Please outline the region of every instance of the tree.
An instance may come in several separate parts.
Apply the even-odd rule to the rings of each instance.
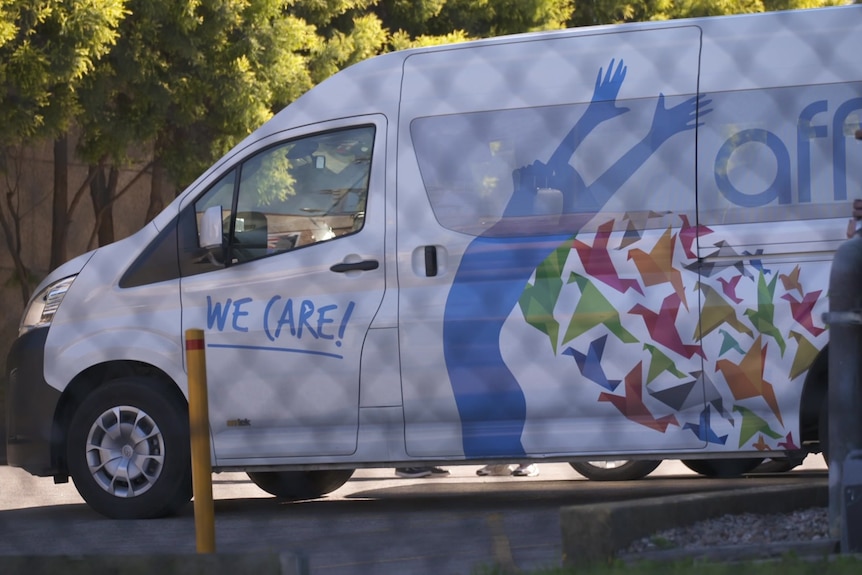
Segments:
[[[388,29],[405,33],[411,38],[434,36],[444,37],[459,30],[465,37],[480,38],[522,32],[563,28],[574,10],[574,0],[421,0],[417,2],[410,0],[381,0],[375,9]]]
[[[78,110],[77,89],[85,76],[117,39],[117,26],[124,16],[124,0],[3,0],[0,4],[0,140],[2,144],[0,169],[14,167],[15,153],[24,145],[46,137],[61,139]],[[14,228],[20,221],[20,191],[17,185],[9,188],[9,183],[19,181],[16,175],[7,178],[7,201],[0,215],[0,226],[14,263],[15,273],[20,282],[24,302],[29,296],[29,272],[21,256],[20,231]],[[55,218],[52,239],[52,266],[62,262],[67,219],[65,210],[66,192],[63,178],[55,182]]]

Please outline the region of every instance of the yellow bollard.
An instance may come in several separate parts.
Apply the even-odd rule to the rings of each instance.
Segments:
[[[189,403],[189,413],[194,506],[197,549],[198,553],[215,553],[214,508],[212,490],[212,472],[209,427],[204,334],[201,329],[187,329],[185,342],[188,371]]]

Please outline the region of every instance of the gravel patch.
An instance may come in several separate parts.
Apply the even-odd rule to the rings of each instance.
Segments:
[[[793,542],[817,542],[829,539],[829,524],[828,509],[816,507],[787,513],[762,515],[749,513],[734,515],[726,515],[716,518],[702,521],[689,526],[666,530],[638,540],[621,553],[625,555],[635,555],[640,553],[673,549],[678,550],[696,549],[732,545],[754,545]]]

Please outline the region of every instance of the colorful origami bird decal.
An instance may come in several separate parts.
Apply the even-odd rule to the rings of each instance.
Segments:
[[[774,295],[777,279],[777,275],[767,284],[765,280],[765,276],[762,272],[758,277],[757,290],[757,309],[747,309],[743,312],[750,320],[756,331],[769,336],[777,341],[782,357],[786,347],[786,343],[774,323]]]
[[[652,286],[670,282],[683,305],[688,309],[682,277],[680,271],[673,266],[673,256],[676,236],[671,234],[671,228],[668,228],[648,253],[636,247],[628,251],[627,259],[633,260],[640,273],[644,285]]]
[[[713,244],[718,250],[710,254],[711,257],[732,258],[740,258],[732,265],[740,274],[750,279],[754,279],[754,276],[749,269],[750,266],[746,265],[740,254],[729,244],[726,241],[722,240]]]
[[[599,226],[593,242],[592,247],[577,239],[573,240],[572,245],[577,252],[587,275],[606,284],[621,293],[624,293],[631,288],[643,296],[643,290],[636,279],[623,279],[619,277],[608,251],[608,240],[613,230],[614,221],[611,220]]]
[[[794,379],[808,370],[813,363],[819,352],[818,348],[808,341],[803,334],[795,331],[790,331],[788,336],[797,341],[797,349],[792,364],[790,374],[790,380]]]
[[[792,438],[792,432],[788,432],[783,442],[779,442],[777,445],[782,448],[791,451],[800,449],[794,442]]]
[[[647,386],[657,377],[662,373],[669,372],[681,380],[688,376],[676,368],[675,362],[655,346],[650,344],[644,343],[643,348],[650,354],[650,363],[647,378]]]
[[[719,353],[719,357],[724,355],[727,351],[733,350],[737,351],[739,354],[744,355],[744,351],[737,341],[730,333],[723,329],[719,329],[719,332],[722,336],[722,342]]]
[[[781,298],[790,302],[791,311],[792,317],[810,333],[816,337],[823,333],[826,329],[814,325],[814,321],[812,315],[812,310],[817,303],[822,290],[818,290],[804,295],[801,301],[797,301],[793,295],[789,293],[785,293]]]
[[[683,429],[689,429],[703,442],[725,445],[728,435],[718,436],[710,425],[710,407],[705,407],[700,415],[699,424],[687,423],[683,424]]]
[[[655,312],[640,304],[636,304],[628,313],[642,316],[652,340],[680,355],[690,358],[697,354],[705,357],[700,345],[687,344],[683,343],[680,335],[675,325],[680,306],[680,301],[676,293],[671,293],[663,300],[660,310]]]
[[[519,300],[519,305],[527,323],[548,336],[553,350],[556,355],[560,327],[558,321],[554,318],[553,311],[563,286],[562,271],[571,250],[567,242],[549,255],[536,269],[534,283],[527,284]]]
[[[659,218],[671,213],[670,211],[660,212],[650,211],[645,214],[641,212],[627,213],[623,216],[627,221],[627,225],[621,243],[621,248],[625,248],[641,240],[641,231],[645,229],[649,220],[655,218]]]
[[[803,289],[799,280],[800,270],[800,266],[796,265],[790,274],[778,274],[785,291],[797,290],[801,297],[803,294]]]
[[[764,267],[761,259],[755,259],[753,258],[749,260],[751,265],[761,273],[767,275],[771,273],[771,270],[767,269]],[[758,249],[755,253],[751,253],[745,250],[743,251],[743,255],[750,256],[758,256],[763,254],[763,249]]]
[[[698,225],[694,226],[690,225],[688,218],[685,214],[678,214],[682,221],[682,227],[679,236],[684,252],[689,259],[694,259],[697,257],[692,248],[693,243],[698,237],[712,233],[714,231],[705,225]]]
[[[696,282],[694,287],[704,294],[702,306],[700,326],[696,330],[692,338],[698,341],[725,323],[737,331],[753,337],[753,332],[737,316],[735,308],[725,300],[721,294],[711,286],[702,282]]]
[[[741,414],[742,418],[742,423],[740,429],[740,435],[739,446],[741,447],[747,443],[755,434],[760,433],[774,439],[782,438],[781,434],[773,431],[765,420],[749,409],[740,405],[736,405],[732,408]]]
[[[638,341],[636,337],[626,330],[622,325],[619,313],[594,284],[587,278],[572,271],[568,283],[576,283],[580,289],[581,296],[572,315],[564,337],[564,344],[572,340],[593,328],[599,325],[605,325],[617,338],[626,343],[634,343]]]
[[[762,397],[775,415],[779,422],[783,425],[782,417],[772,384],[763,379],[763,374],[767,347],[762,345],[761,337],[759,335],[748,352],[738,364],[726,359],[720,359],[716,361],[716,371],[720,371],[724,377],[731,392],[736,400],[741,400],[756,397]]]
[[[664,433],[669,425],[679,425],[674,415],[668,415],[659,418],[655,418],[643,401],[642,396],[643,391],[642,382],[642,363],[639,362],[625,377],[625,397],[603,392],[599,395],[598,401],[611,403],[627,418],[637,423],[660,432]]]
[[[743,276],[741,274],[728,279],[722,278],[718,278],[719,283],[721,284],[723,293],[732,301],[738,304],[744,301],[736,295],[736,288],[739,281]]]
[[[568,347],[561,352],[564,355],[569,355],[573,357],[582,375],[588,379],[611,391],[615,391],[621,380],[609,380],[601,365],[601,361],[608,335],[606,334],[590,343],[586,354],[579,352],[572,347]]]

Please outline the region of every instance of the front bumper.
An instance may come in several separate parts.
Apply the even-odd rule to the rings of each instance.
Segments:
[[[62,393],[48,385],[44,378],[44,356],[45,344],[49,327],[32,330],[16,339],[11,348],[7,360],[6,421],[6,456],[8,465],[22,468],[36,476],[53,476],[58,474],[57,459],[51,447],[60,443],[52,437],[55,413]]]

